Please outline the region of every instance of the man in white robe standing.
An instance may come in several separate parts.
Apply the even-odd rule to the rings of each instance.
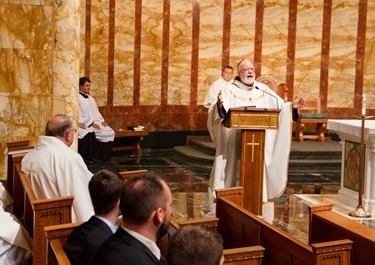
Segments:
[[[70,118],[65,115],[58,114],[48,121],[46,128],[46,136],[39,136],[38,142],[35,148],[31,151],[23,158],[21,163],[23,172],[28,176],[32,187],[36,195],[37,199],[53,198],[65,196],[74,196],[72,211],[72,222],[83,221],[87,221],[94,213],[89,194],[88,188],[88,184],[93,174],[88,169],[81,156],[76,152],[69,148],[72,144],[74,140],[74,135],[76,131],[73,127]]]
[[[79,107],[78,130],[79,144],[78,151],[82,156],[86,163],[95,160],[107,161],[111,159],[112,155],[112,148],[115,135],[114,131],[105,121],[99,110],[95,100],[91,95],[90,97],[91,82],[89,78],[85,77],[81,77],[79,81]]]
[[[215,147],[215,155],[216,159],[214,161],[213,168],[212,168],[210,180],[213,181],[214,179],[213,175],[217,172],[224,171],[226,163],[226,159],[221,159],[223,158],[221,154],[227,152],[222,148],[226,149],[227,132],[229,129],[221,125],[221,119],[215,119],[215,113],[217,113],[217,97],[218,93],[233,82],[233,66],[225,66],[222,72],[222,76],[217,80],[213,83],[209,89],[204,102],[204,107],[208,108],[207,128],[209,132],[211,138]],[[210,198],[213,196],[211,188],[208,189],[209,197]],[[210,207],[213,208],[216,206],[210,202]],[[210,186],[214,185],[210,182]],[[212,201],[212,199],[209,200]]]
[[[215,120],[223,121],[222,120],[229,109],[234,107],[253,106],[260,108],[282,109],[279,116],[279,128],[276,130],[266,130],[265,143],[265,160],[264,171],[263,200],[265,202],[273,200],[282,195],[286,187],[287,181],[287,172],[291,142],[292,114],[292,107],[294,111],[303,105],[305,101],[301,98],[296,96],[292,102],[285,102],[273,91],[269,87],[262,83],[255,81],[255,70],[253,65],[249,60],[245,59],[238,63],[237,68],[240,80],[235,80],[230,86],[223,89],[218,93],[218,97],[217,106],[218,110],[215,114]],[[215,172],[211,175],[210,186],[213,191],[217,189],[239,186],[241,147],[241,130],[237,129],[228,129],[225,139],[216,141],[222,144],[221,153],[216,154],[215,160],[225,161],[226,164],[224,168],[214,168]]]

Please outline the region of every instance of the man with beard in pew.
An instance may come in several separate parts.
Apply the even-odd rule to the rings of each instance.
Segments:
[[[120,206],[122,214],[122,223],[118,230],[99,248],[93,260],[93,265],[106,264],[116,265],[119,264],[141,264],[143,265],[166,264],[164,259],[161,255],[160,250],[155,242],[164,235],[168,230],[171,217],[171,211],[172,197],[170,189],[164,180],[158,176],[149,173],[132,177],[126,183],[121,197]]]

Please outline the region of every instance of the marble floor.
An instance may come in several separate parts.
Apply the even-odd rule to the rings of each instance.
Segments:
[[[119,171],[145,169],[163,177],[169,185],[173,195],[172,212],[175,218],[185,220],[204,217],[210,215],[211,208],[208,199],[208,181],[212,165],[205,163],[183,161],[175,157],[172,149],[144,149],[140,158],[124,153],[115,153],[112,160],[106,163],[100,163],[88,166],[93,173],[103,168]],[[263,209],[263,219],[276,226],[300,240],[307,243],[308,239],[308,210],[307,205],[311,203],[320,203],[337,195],[340,179],[337,175],[332,175],[321,176],[321,179],[316,178],[312,181],[318,181],[325,180],[319,185],[323,186],[319,192],[325,194],[313,194],[317,189],[311,187],[311,178],[315,174],[312,172],[298,173],[298,181],[292,181],[297,178],[292,174],[285,193],[273,203],[264,204]],[[304,144],[296,143],[295,148],[299,150],[304,149]],[[373,221],[368,221],[367,225],[374,227]],[[350,211],[346,209],[340,210],[343,213]],[[342,147],[335,145],[334,148],[339,149]],[[325,189],[324,185],[330,186]],[[312,145],[310,142],[306,145]]]

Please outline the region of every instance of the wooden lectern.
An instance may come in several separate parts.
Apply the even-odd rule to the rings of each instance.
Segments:
[[[233,129],[242,129],[242,133],[240,171],[240,184],[244,189],[244,196],[243,207],[256,215],[262,215],[263,189],[264,154],[265,132],[266,129],[278,129],[279,123],[279,117],[280,109],[267,109],[251,107],[242,107],[240,108],[231,108],[222,122],[224,126]]]

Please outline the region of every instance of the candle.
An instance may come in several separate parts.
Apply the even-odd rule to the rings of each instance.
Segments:
[[[362,115],[365,116],[366,114],[366,99],[365,94],[363,94],[362,103]]]

